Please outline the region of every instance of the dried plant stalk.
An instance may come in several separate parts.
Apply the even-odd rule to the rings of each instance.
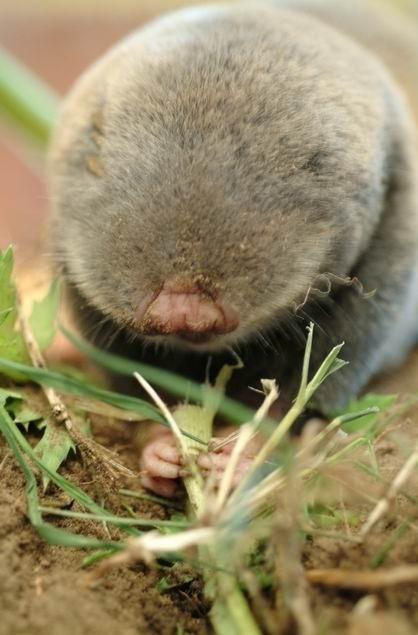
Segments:
[[[395,498],[412,475],[418,462],[418,442],[417,442],[412,453],[390,485],[386,495],[382,499],[378,501],[362,528],[359,535],[363,538],[367,536],[367,535],[374,526],[389,510],[392,503]]]
[[[318,569],[306,571],[305,576],[310,583],[329,587],[336,587],[349,589],[368,590],[375,590],[402,584],[418,583],[418,565],[405,565],[391,569],[374,571],[370,570],[364,571],[336,569]]]
[[[94,467],[95,471],[102,471],[107,478],[112,487],[121,475],[130,477],[134,476],[132,472],[116,460],[111,452],[87,437],[71,416],[64,402],[58,393],[54,389],[42,385],[41,387],[46,399],[50,406],[54,424],[64,426],[69,435],[81,453],[87,464]],[[19,295],[17,292],[17,305],[19,326],[31,360],[34,367],[43,369],[47,368],[45,361],[22,307]]]

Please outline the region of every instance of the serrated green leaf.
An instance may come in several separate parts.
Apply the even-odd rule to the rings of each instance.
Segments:
[[[30,423],[40,423],[44,416],[35,410],[27,403],[25,394],[18,392],[15,390],[11,390],[0,388],[0,396],[2,399],[1,403],[3,403],[7,411],[12,417],[15,423],[23,425],[23,426],[27,432]],[[42,429],[39,424],[39,429]]]
[[[46,419],[46,424],[43,436],[34,448],[36,455],[49,470],[53,471],[57,471],[60,466],[65,460],[71,450],[75,451],[75,446],[66,429],[52,419]],[[49,478],[45,475],[43,477],[43,486],[45,491],[49,482]]]
[[[15,390],[10,390],[6,388],[0,388],[0,403],[5,404],[6,404],[9,399],[16,400],[21,400],[24,398],[23,397],[20,393]]]
[[[45,297],[40,302],[35,302],[32,311],[29,322],[38,345],[41,350],[48,348],[54,338],[57,329],[56,324],[56,319],[59,306],[60,296],[60,282],[57,278],[51,285]]]
[[[14,393],[12,401],[6,405],[8,412],[12,415],[15,422],[24,424],[33,422],[38,421],[43,418],[43,415],[36,411],[27,404],[24,396],[19,394]]]
[[[16,302],[17,302],[16,288],[12,278],[13,268],[14,262],[13,251],[11,247],[2,252],[0,250],[0,313],[2,316],[0,327],[0,356],[13,361],[25,363],[29,362],[29,357],[24,340],[20,334],[16,330],[16,323],[18,315]],[[22,377],[17,373],[11,373],[9,376],[19,381]]]
[[[39,423],[38,429],[44,429],[44,433],[41,439],[34,448],[35,454],[49,470],[56,472],[67,457],[70,451],[76,451],[76,447],[64,426],[60,425],[52,419],[48,418],[44,418]],[[73,415],[73,417],[77,418],[77,422],[86,437],[91,435],[90,426],[88,420],[82,415]],[[50,481],[48,474],[43,474],[43,489],[46,490]]]

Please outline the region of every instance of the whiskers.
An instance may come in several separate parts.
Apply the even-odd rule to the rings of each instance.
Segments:
[[[104,315],[99,321],[96,321],[88,327],[83,329],[84,331],[84,336],[94,345],[99,348],[106,349],[110,349],[116,340],[124,331],[124,327],[111,320],[108,316]]]

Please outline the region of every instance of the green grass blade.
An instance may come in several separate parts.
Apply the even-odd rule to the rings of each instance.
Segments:
[[[308,335],[304,354],[301,381],[299,390],[299,394],[304,394],[308,383],[308,379],[310,360],[312,348],[313,336],[313,330],[314,326],[311,322],[308,328]]]
[[[157,409],[147,402],[138,398],[109,391],[85,382],[80,381],[57,372],[38,368],[12,361],[4,358],[0,358],[0,372],[5,374],[14,373],[19,373],[20,376],[37,383],[46,385],[64,393],[85,397],[91,397],[117,407],[134,412],[154,421],[165,423],[164,419]]]
[[[42,513],[63,517],[68,517],[83,520],[94,520],[111,524],[121,527],[126,526],[140,526],[150,528],[157,528],[184,529],[190,527],[190,522],[177,520],[166,520],[150,519],[134,517],[121,517],[111,514],[107,515],[100,515],[82,512],[76,512],[68,510],[64,510],[52,507],[46,507],[42,506],[40,509]]]
[[[144,363],[130,360],[98,349],[61,326],[60,329],[69,340],[82,352],[98,364],[117,374],[132,376],[136,371],[147,379],[150,383],[180,398],[187,398],[202,405],[207,397],[207,387],[165,370],[153,367]],[[252,420],[255,412],[242,404],[227,397],[222,397],[218,410],[219,414],[229,421],[240,424]],[[263,422],[265,426],[276,426],[277,422],[267,419]]]
[[[0,47],[0,112],[22,133],[43,149],[45,149],[58,110],[59,98],[52,90],[8,52]]]

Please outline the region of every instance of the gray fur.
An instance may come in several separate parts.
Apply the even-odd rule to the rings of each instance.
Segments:
[[[276,376],[290,400],[298,377],[306,323],[313,318],[317,324],[312,366],[317,365],[335,342],[346,341],[344,356],[351,364],[327,381],[314,404],[326,413],[358,393],[375,373],[402,359],[417,336],[418,206],[415,126],[405,94],[375,53],[380,53],[374,39],[368,52],[363,29],[359,29],[361,44],[322,22],[329,14],[332,25],[339,23],[329,3],[312,2],[307,10],[317,14],[321,21],[298,9],[299,2],[285,3],[289,8],[250,4],[180,11],[148,25],[117,45],[79,80],[65,102],[51,148],[49,168],[53,212],[51,238],[57,262],[61,265],[85,332],[104,322],[104,346],[163,366],[202,375],[207,355],[167,339],[161,348],[138,336],[131,345],[135,308],[146,293],[158,289],[170,275],[204,276],[240,312],[241,324],[236,332],[220,337],[209,352],[220,362],[229,346],[237,349],[248,366],[239,379],[244,386],[260,377]],[[376,290],[373,297],[362,297],[357,287],[333,283],[330,295],[306,294],[324,271],[340,278],[357,276],[366,291]],[[407,88],[410,102],[415,98],[412,79]],[[347,30],[355,36],[356,19]]]

